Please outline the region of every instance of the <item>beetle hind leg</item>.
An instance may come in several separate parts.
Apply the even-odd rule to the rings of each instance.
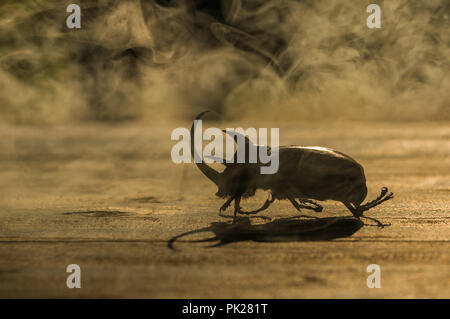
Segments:
[[[360,206],[355,206],[350,203],[345,203],[344,201],[344,205],[351,211],[351,213],[358,219],[364,218],[369,219],[374,221],[378,224],[374,225],[372,225],[364,224],[367,226],[377,226],[381,228],[383,228],[386,226],[390,226],[390,224],[384,224],[378,220],[374,218],[365,216],[363,214],[364,210],[360,208],[362,207]]]
[[[379,196],[374,200],[365,204],[361,205],[349,203],[343,203],[352,213],[357,219],[364,218],[369,219],[374,221],[378,224],[376,226],[383,228],[386,226],[390,226],[390,224],[384,224],[375,218],[364,216],[363,213],[368,210],[379,205],[384,202],[393,198],[395,196],[392,192],[387,195],[388,189],[385,187],[383,187]],[[375,226],[373,225],[367,225],[370,226]]]
[[[351,212],[356,218],[360,219],[361,215],[362,217],[362,212],[361,212],[354,206],[350,203],[344,202],[344,204]]]
[[[358,209],[362,212],[366,211],[381,204],[382,203],[393,198],[394,196],[395,195],[391,192],[388,194],[387,195],[388,189],[385,187],[383,187],[379,196],[374,200],[365,204],[361,205],[359,205]]]

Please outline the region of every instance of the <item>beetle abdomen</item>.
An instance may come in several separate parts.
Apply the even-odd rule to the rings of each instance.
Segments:
[[[285,181],[284,187],[288,187],[290,192],[299,197],[320,200],[327,200],[329,199],[344,202],[348,202],[359,204],[364,200],[367,194],[366,182],[363,167],[350,157],[344,154],[330,149],[319,147],[302,147],[292,146],[280,148],[280,159],[279,178]]]

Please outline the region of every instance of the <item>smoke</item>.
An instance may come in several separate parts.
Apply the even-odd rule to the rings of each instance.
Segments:
[[[382,29],[369,29],[366,25],[368,1],[321,1],[207,0],[150,1],[128,0],[79,1],[82,11],[82,29],[69,30],[65,24],[67,3],[63,1],[8,1],[0,4],[0,121],[14,123],[64,123],[76,121],[161,121],[189,117],[203,109],[214,109],[229,119],[244,116],[288,120],[316,119],[449,120],[450,75],[450,2],[446,0],[405,0],[377,1],[382,10]]]

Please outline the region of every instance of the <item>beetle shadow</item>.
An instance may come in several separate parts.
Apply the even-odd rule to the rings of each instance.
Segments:
[[[234,225],[226,222],[214,222],[208,227],[203,228],[183,233],[172,238],[168,242],[168,248],[174,249],[174,243],[180,238],[189,235],[207,232],[212,232],[214,237],[198,240],[189,240],[183,242],[197,243],[218,241],[218,243],[207,247],[216,247],[228,244],[234,242],[246,241],[265,242],[326,241],[338,238],[349,237],[359,230],[364,224],[362,221],[352,217],[327,217],[304,220],[294,217],[277,219],[273,221],[262,224],[251,225],[249,217],[240,217]]]

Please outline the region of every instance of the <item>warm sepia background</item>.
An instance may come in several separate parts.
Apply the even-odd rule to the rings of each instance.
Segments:
[[[292,297],[392,297],[449,298],[450,258],[450,178],[450,2],[446,0],[388,1],[299,0],[293,1],[233,0],[14,1],[4,0],[0,7],[0,297]],[[370,200],[377,196],[382,185],[395,192],[396,198],[367,213],[393,225],[386,228],[364,227],[352,236],[334,241],[265,243],[237,241],[215,248],[186,242],[187,236],[175,244],[179,251],[168,250],[167,241],[174,236],[227,220],[216,216],[223,200],[213,196],[217,189],[192,164],[176,165],[170,160],[170,132],[177,127],[189,127],[194,116],[205,109],[215,110],[206,125],[221,127],[280,127],[280,144],[318,145],[334,148],[352,156],[365,167]],[[74,2],[82,7],[81,29],[68,30],[65,24],[67,4]],[[82,270],[82,289],[70,289],[65,286],[67,264],[78,263]],[[367,289],[365,268],[375,262],[382,268],[382,289]],[[368,29],[366,7],[372,2],[380,4],[382,29]],[[275,219],[297,215],[288,202],[276,203],[264,215]],[[323,216],[350,216],[341,203],[325,202]],[[267,197],[262,192],[242,206],[255,207]],[[253,226],[265,221],[250,219]]]
[[[49,123],[56,124],[75,122],[89,119],[118,121],[127,120],[155,121],[188,115],[189,120],[194,113],[205,108],[219,110],[225,115],[288,119],[322,118],[402,120],[448,120],[450,116],[448,105],[450,85],[448,70],[450,61],[449,2],[444,0],[420,1],[377,1],[382,9],[382,29],[367,29],[367,1],[270,1],[252,0],[224,1],[212,0],[146,1],[131,0],[127,1],[79,1],[82,11],[82,29],[69,31],[65,25],[67,3],[63,1],[2,1],[0,21],[0,70],[2,114],[0,119],[6,123],[35,124]]]

